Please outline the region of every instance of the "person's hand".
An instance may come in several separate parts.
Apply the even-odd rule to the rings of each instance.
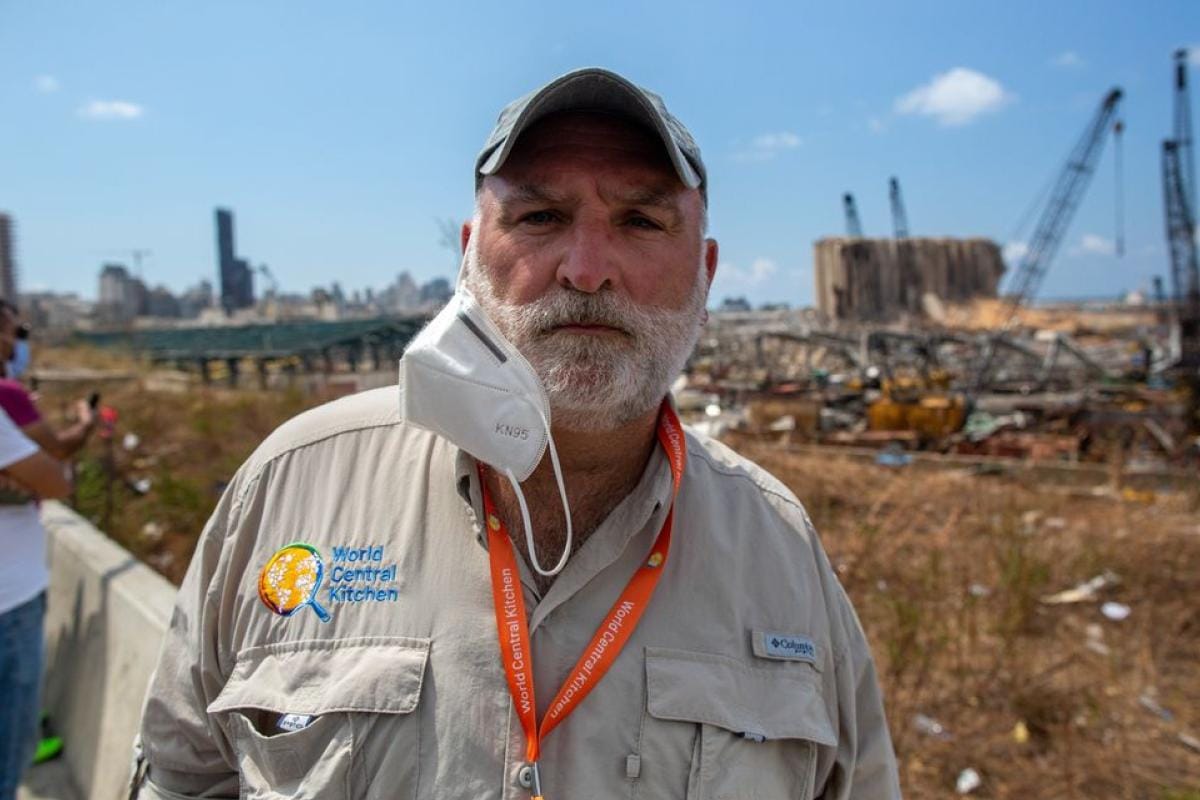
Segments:
[[[77,401],[76,406],[76,413],[78,420],[86,425],[89,429],[94,428],[96,421],[96,416],[93,410],[87,400],[82,399]]]

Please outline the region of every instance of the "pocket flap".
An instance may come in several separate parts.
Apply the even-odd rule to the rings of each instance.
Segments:
[[[658,648],[646,648],[648,712],[657,719],[706,723],[738,733],[747,733],[771,739],[804,739],[828,746],[836,746],[837,738],[822,695],[819,677],[805,664],[802,669],[765,669],[728,656]]]
[[[253,708],[284,714],[316,715],[344,711],[405,714],[414,710],[418,703],[431,640],[405,637],[360,637],[340,640],[308,640],[271,644],[250,648],[238,654],[234,670],[219,695],[206,709],[210,714],[237,708]]]

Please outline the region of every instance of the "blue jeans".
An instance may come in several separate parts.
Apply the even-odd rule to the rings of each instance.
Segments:
[[[40,709],[39,697],[43,662],[43,619],[47,600],[43,592],[33,599],[0,615],[0,725],[0,800],[13,800],[23,773],[30,764],[36,744]]]

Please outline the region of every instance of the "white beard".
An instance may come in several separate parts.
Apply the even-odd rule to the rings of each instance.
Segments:
[[[462,279],[499,330],[529,361],[547,391],[554,425],[570,430],[595,432],[615,429],[655,409],[687,362],[701,333],[708,290],[702,264],[698,266],[691,294],[680,310],[641,306],[609,289],[593,294],[565,288],[557,285],[544,296],[528,304],[514,305],[498,301],[486,267],[480,264],[473,239],[465,255]],[[625,332],[625,336],[592,336],[553,331],[555,327],[570,323],[606,325]]]

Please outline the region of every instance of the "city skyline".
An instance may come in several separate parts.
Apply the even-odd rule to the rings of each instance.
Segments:
[[[0,204],[19,224],[22,288],[90,293],[104,252],[147,248],[142,277],[178,292],[202,277],[215,281],[212,230],[203,222],[217,204],[239,210],[238,245],[271,267],[281,287],[293,291],[338,278],[346,285],[379,287],[404,270],[420,281],[454,276],[458,261],[441,243],[437,220],[470,216],[470,164],[503,103],[566,70],[589,63],[609,66],[658,91],[696,135],[710,170],[713,232],[723,246],[712,300],[745,295],[753,302],[813,303],[812,242],[844,231],[840,195],[854,193],[866,235],[890,235],[887,179],[900,177],[913,236],[987,236],[1015,255],[1023,243],[1014,226],[1061,163],[1105,91],[1115,84],[1125,88],[1126,258],[1115,258],[1113,151],[1111,141],[1044,285],[1042,296],[1108,295],[1144,287],[1167,270],[1158,151],[1170,128],[1170,56],[1200,14],[1186,2],[1163,2],[1153,15],[1122,3],[1007,4],[1004,8],[961,8],[926,2],[877,6],[869,13],[768,3],[752,15],[715,4],[602,9],[477,8],[467,29],[447,10],[368,4],[354,14],[221,2],[171,11],[137,0],[115,15],[109,9],[79,8],[71,26],[55,23],[52,10],[28,4],[7,9],[0,44],[7,57],[0,101],[21,124],[0,127],[0,148],[23,156],[0,165]],[[204,42],[224,40],[226,54],[214,63]]]

